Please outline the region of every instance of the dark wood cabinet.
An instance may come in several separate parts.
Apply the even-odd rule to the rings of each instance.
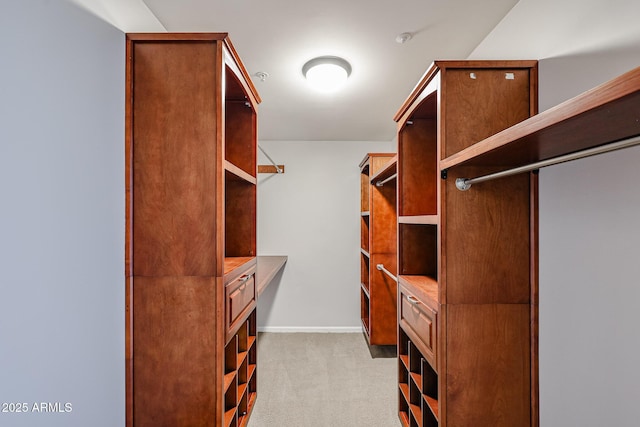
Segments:
[[[260,99],[227,35],[223,33],[202,34],[127,34],[126,138],[126,237],[127,317],[126,328],[127,426],[246,426],[256,396],[257,349],[256,344],[256,174],[257,107]]]
[[[537,63],[533,61],[437,61],[426,73],[394,118],[398,123],[398,302],[399,408],[400,418],[405,426],[524,426],[537,424],[537,301],[537,282],[535,258],[537,247],[537,183],[535,174],[527,174],[464,194],[455,187],[456,176],[490,173],[496,165],[448,168],[441,167],[444,161],[471,147],[476,143],[537,113]]]

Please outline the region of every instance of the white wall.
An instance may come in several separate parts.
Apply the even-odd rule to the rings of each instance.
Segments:
[[[634,185],[640,181],[640,146],[545,169],[540,172],[540,363],[541,425],[547,427],[578,425],[588,427],[608,426],[636,427],[640,418],[640,371],[637,366],[640,349],[640,280],[640,225],[640,193]],[[553,59],[541,63],[540,89],[541,105],[552,106],[559,96],[577,94],[630,69],[640,64],[640,49],[616,57],[612,54],[582,56]]]
[[[124,225],[124,34],[67,2],[44,0],[11,0],[3,2],[0,17],[0,317],[0,403],[27,403],[27,413],[4,413],[0,407],[0,426],[98,426],[111,427],[124,425],[124,275],[123,271]],[[33,413],[33,405],[42,403],[72,404],[68,413]]]
[[[285,173],[281,175],[260,175],[258,187],[258,255],[288,255],[288,261],[281,276],[266,290],[259,301],[258,312],[259,327],[265,330],[360,330],[360,298],[359,294],[360,276],[360,174],[358,165],[368,152],[395,152],[395,142],[290,142],[261,141],[260,144],[276,163],[285,165]],[[260,164],[270,164],[261,154]]]
[[[541,427],[583,426],[588,427],[614,426],[625,427],[637,426],[640,418],[640,373],[637,362],[640,351],[640,285],[639,241],[640,193],[634,186],[640,179],[640,146],[618,152],[546,168],[540,172],[540,394]],[[569,0],[562,2],[547,0],[521,0],[500,25],[472,54],[472,58],[540,59],[539,94],[541,111],[640,65],[640,36],[637,25],[629,22],[640,14],[640,3],[635,1]]]

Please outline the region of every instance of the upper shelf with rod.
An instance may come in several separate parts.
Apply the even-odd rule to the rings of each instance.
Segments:
[[[552,164],[602,152],[608,150],[594,150],[592,154],[584,151],[611,144],[611,149],[623,148],[640,142],[636,137],[640,135],[640,66],[620,76],[500,132],[442,160],[439,167],[444,171],[455,166],[496,166],[506,176],[507,169],[520,168],[524,171],[548,165],[546,161],[559,158],[556,162],[547,162]],[[580,152],[586,152],[565,159],[561,157]],[[466,180],[471,183],[482,181],[471,178]],[[537,166],[536,162],[544,162]],[[526,168],[531,164],[535,164],[530,168]]]
[[[397,160],[398,158],[396,154],[386,163],[371,177],[370,182],[375,185],[379,187],[383,186],[397,178]]]

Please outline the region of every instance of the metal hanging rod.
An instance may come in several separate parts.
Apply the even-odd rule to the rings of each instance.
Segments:
[[[398,281],[397,277],[390,272],[390,271],[385,268],[383,264],[377,264],[376,267],[379,270],[383,272],[387,275],[392,279],[397,282]]]
[[[470,179],[464,178],[456,178],[456,187],[461,191],[469,190],[473,184],[479,183],[530,171],[557,164],[617,150],[634,146],[640,144],[640,135],[627,139],[581,151],[564,155],[546,160],[508,170]]]
[[[384,184],[397,178],[397,173],[396,173],[381,181],[376,182],[375,186],[376,185],[378,187],[382,187]]]
[[[277,173],[280,174],[284,172],[282,170],[274,161],[259,144],[258,147],[260,150],[267,158],[272,164],[275,168]]]

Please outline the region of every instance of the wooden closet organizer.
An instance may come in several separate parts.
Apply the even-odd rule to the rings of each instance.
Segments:
[[[440,108],[436,123],[440,130],[436,160],[440,183],[437,187],[437,209],[432,227],[437,227],[435,245],[415,254],[431,259],[437,270],[415,277],[399,276],[399,414],[403,425],[418,426],[474,425],[513,426],[539,426],[538,380],[537,207],[537,169],[551,165],[640,144],[640,67],[541,113],[519,122],[476,143],[457,145],[454,150],[447,150],[448,135],[441,133],[451,120],[446,104],[453,101],[446,95],[449,68],[493,66],[497,64],[437,62],[430,70],[396,117],[402,139],[408,121],[429,102]],[[529,69],[531,113],[535,110],[536,65],[532,63]],[[399,185],[402,186],[401,154],[399,151]],[[428,100],[439,89],[438,99]],[[497,63],[508,68],[508,63]]]
[[[440,168],[447,177],[445,185],[450,194],[456,192],[462,198],[468,197],[466,204],[477,205],[478,194],[491,193],[528,176],[527,171],[535,171],[543,167],[640,144],[640,67],[631,71],[481,141],[441,161]],[[537,327],[532,338],[532,383],[537,385],[538,378],[537,361]],[[539,426],[538,407],[538,395],[531,395],[532,409],[531,426]],[[537,279],[538,248],[536,244],[533,248],[531,262],[535,269],[531,271]],[[532,313],[537,326],[537,294],[531,295],[536,308]],[[509,204],[510,193],[496,194]],[[530,231],[535,230],[533,222]]]
[[[361,179],[361,319],[364,333],[373,356],[377,355],[381,346],[395,346],[397,340],[396,297],[397,293],[396,264],[397,249],[396,214],[396,190],[395,181],[397,156],[391,153],[368,153],[360,164]]]
[[[126,345],[127,426],[174,426],[185,425],[237,427],[246,425],[257,395],[256,299],[257,287],[264,288],[287,259],[267,259],[263,270],[256,256],[256,241],[257,107],[260,99],[226,33],[177,34],[127,34],[126,107]]]
[[[437,61],[429,69],[394,118],[398,123],[398,325],[399,415],[404,426],[523,426],[532,424],[537,416],[537,347],[537,284],[535,255],[537,246],[537,195],[536,176],[523,175],[474,192],[462,193],[452,184],[459,173],[483,173],[495,170],[494,164],[446,170],[442,163],[476,143],[537,113],[537,63],[533,61]]]

